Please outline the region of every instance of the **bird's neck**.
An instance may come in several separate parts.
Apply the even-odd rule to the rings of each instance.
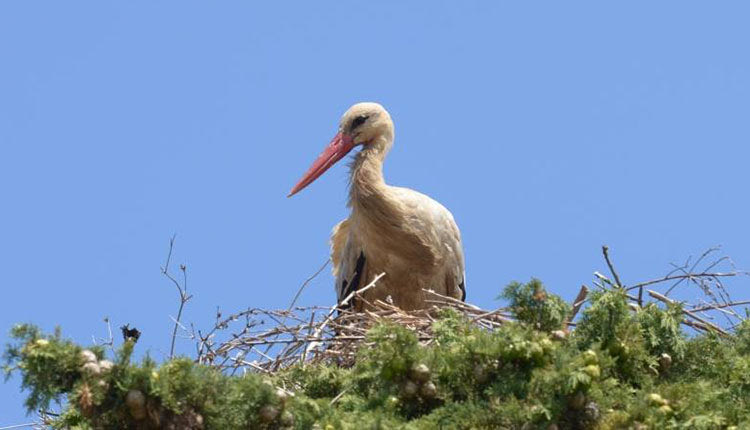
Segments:
[[[382,170],[383,162],[392,142],[392,136],[388,139],[376,140],[364,147],[356,157],[351,167],[351,180],[349,202],[352,212],[349,219],[358,229],[358,233],[366,246],[379,247],[410,261],[420,261],[431,267],[435,260],[432,247],[426,244],[422,233],[413,229],[409,222],[409,212],[394,188],[387,185],[384,180]]]
[[[351,166],[351,179],[349,197],[349,204],[354,209],[360,208],[365,209],[374,209],[373,205],[377,206],[383,203],[387,188],[384,180],[382,168],[385,157],[392,143],[392,136],[388,136],[382,135],[364,147],[356,156]]]

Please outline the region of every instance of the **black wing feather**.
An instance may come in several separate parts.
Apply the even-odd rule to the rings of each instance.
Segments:
[[[365,256],[363,252],[361,252],[357,260],[354,275],[349,283],[345,278],[342,282],[342,289],[341,287],[342,294],[339,298],[339,301],[343,300],[359,288],[362,273],[363,273],[366,260]],[[352,303],[350,303],[340,308],[345,309],[350,307]]]

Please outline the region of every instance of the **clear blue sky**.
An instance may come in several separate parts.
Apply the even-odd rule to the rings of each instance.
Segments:
[[[466,256],[468,300],[485,307],[498,306],[495,298],[506,282],[537,277],[568,300],[595,270],[605,271],[599,246],[609,243],[625,283],[660,276],[669,264],[720,243],[741,267],[749,267],[750,58],[748,51],[750,7],[744,2],[481,2],[150,2],[5,2],[0,3],[0,286],[0,343],[13,323],[29,321],[51,330],[56,324],[79,343],[105,334],[102,318],[109,315],[115,325],[131,323],[144,332],[139,348],[163,358],[177,304],[175,289],[159,273],[171,234],[177,233],[176,262],[187,264],[192,299],[184,318],[203,328],[211,323],[216,305],[229,312],[248,307],[285,307],[302,281],[327,259],[329,229],[346,215],[346,169],[342,163],[292,200],[284,196],[335,132],[339,116],[355,101],[379,101],[396,121],[396,141],[385,167],[387,182],[424,191],[451,209],[463,233]],[[17,377],[0,387],[0,426],[24,422]],[[328,270],[305,290],[302,303],[330,304],[335,300]]]

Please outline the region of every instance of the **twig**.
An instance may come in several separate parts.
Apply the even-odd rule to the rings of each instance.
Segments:
[[[715,246],[705,250],[702,254],[694,263],[686,273],[693,273],[701,262],[710,254],[717,251],[722,247],[719,246]],[[708,271],[719,264],[728,257],[723,257],[718,259],[708,266],[704,271]],[[674,286],[668,290],[665,294],[668,294]],[[687,263],[683,268],[683,272],[685,267],[687,267]]]
[[[682,312],[708,327],[709,327],[724,336],[728,336],[728,333],[719,327],[699,317],[692,312],[683,308]],[[649,295],[654,298],[665,303],[671,304],[675,304],[675,301],[659,293],[652,290],[648,290]]]
[[[609,268],[610,271],[614,278],[616,285],[621,288],[624,287],[616,271],[615,270],[613,265],[609,256],[609,250],[608,246],[604,245],[603,247],[602,245],[602,251]]]
[[[746,274],[746,272],[739,271],[737,272],[729,272],[725,273],[721,272],[709,273],[704,272],[696,274],[692,273],[680,275],[669,275],[658,279],[642,282],[626,288],[629,291],[634,289],[648,286],[659,283],[680,279],[688,279],[704,277],[716,278],[723,277],[734,277],[739,275]]]
[[[616,287],[616,283],[614,283],[605,276],[600,273],[596,270],[593,275],[603,282],[612,287]],[[596,285],[601,289],[605,290],[607,289],[600,285]]]
[[[423,287],[422,291],[440,298],[444,301],[450,302],[454,304],[459,307],[461,307],[473,310],[482,310],[476,306],[453,297],[443,295],[438,293],[433,290],[429,289],[424,289]]]
[[[308,284],[318,276],[327,266],[331,262],[329,257],[324,263],[314,274],[307,278],[299,288],[289,306],[287,310],[291,311],[296,303],[301,294]]]
[[[21,428],[28,427],[32,427],[38,425],[38,423],[27,423],[25,424],[12,425],[8,426],[0,427],[0,430],[7,430]]]
[[[383,277],[385,276],[385,272],[382,272],[373,279],[369,284],[362,288],[354,291],[336,305],[332,307],[328,315],[319,328],[315,332],[314,337],[318,337],[326,326],[331,320],[335,312],[346,307],[355,295],[360,295],[366,291],[376,286],[377,282]],[[308,353],[317,347],[318,343],[312,343],[306,348],[306,353]]]
[[[331,406],[337,402],[345,393],[349,391],[350,387],[348,387],[344,389],[338,394],[330,401],[329,406]]]
[[[309,325],[308,336],[311,336],[313,331],[315,315],[315,311],[314,310],[311,314],[310,322]],[[300,360],[303,366],[307,357],[307,349],[305,349],[302,354]]]
[[[182,285],[173,277],[169,271],[169,267],[173,251],[176,235],[174,235],[170,238],[169,249],[165,264],[161,269],[162,274],[170,280],[174,284],[178,291],[180,298],[180,304],[178,310],[177,317],[173,319],[175,322],[172,334],[169,358],[171,360],[174,356],[175,343],[178,329],[185,304],[193,297],[187,294],[187,282],[186,267],[183,263],[179,267],[183,277],[183,281]]]
[[[483,319],[494,316],[498,316],[502,321],[506,321],[510,322],[512,320],[500,314],[508,309],[505,308],[498,308],[496,310],[480,314],[472,319],[470,322],[475,323]]]
[[[700,312],[713,309],[720,309],[724,308],[737,306],[750,304],[750,299],[745,301],[738,301],[730,303],[724,304],[715,304],[707,305],[700,307],[694,307],[689,310],[692,312]]]
[[[330,262],[330,258],[328,258],[320,268],[312,275],[305,280],[299,288],[287,309],[290,312],[294,307],[301,294],[308,284],[318,276]],[[269,345],[264,352],[268,353],[272,345]],[[286,319],[286,315],[282,319],[282,325]]]
[[[108,333],[108,339],[99,338],[98,342],[100,342],[102,346],[107,346],[111,349],[113,353],[115,352],[114,347],[114,340],[112,332],[111,327],[110,321],[108,317],[104,317],[103,322],[106,324]],[[97,339],[93,334],[92,336],[95,346],[97,343]]]

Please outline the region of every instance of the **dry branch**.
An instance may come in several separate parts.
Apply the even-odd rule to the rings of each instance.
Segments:
[[[185,305],[193,296],[187,294],[187,272],[186,267],[183,263],[179,267],[182,274],[182,284],[170,273],[170,264],[173,252],[176,235],[173,235],[170,239],[168,253],[165,264],[161,269],[161,273],[173,283],[177,289],[180,297],[180,304],[176,318],[172,318],[174,322],[174,326],[171,339],[169,358],[173,358],[178,328],[181,326],[180,322]]]
[[[699,322],[703,325],[712,329],[721,334],[725,336],[729,334],[719,327],[697,316],[689,310],[683,309],[682,312],[686,315],[694,319]],[[652,290],[648,290],[649,295],[654,298],[664,303],[670,304],[674,304],[676,302],[659,293]]]
[[[573,302],[571,311],[569,315],[564,322],[563,327],[567,329],[567,328],[572,322],[581,308],[585,302],[587,298],[589,289],[586,285],[582,285],[580,290],[578,294]]]
[[[610,258],[609,253],[609,247],[605,245],[602,248],[602,252],[610,271],[614,278],[615,282],[618,287],[624,287],[618,275]]]

